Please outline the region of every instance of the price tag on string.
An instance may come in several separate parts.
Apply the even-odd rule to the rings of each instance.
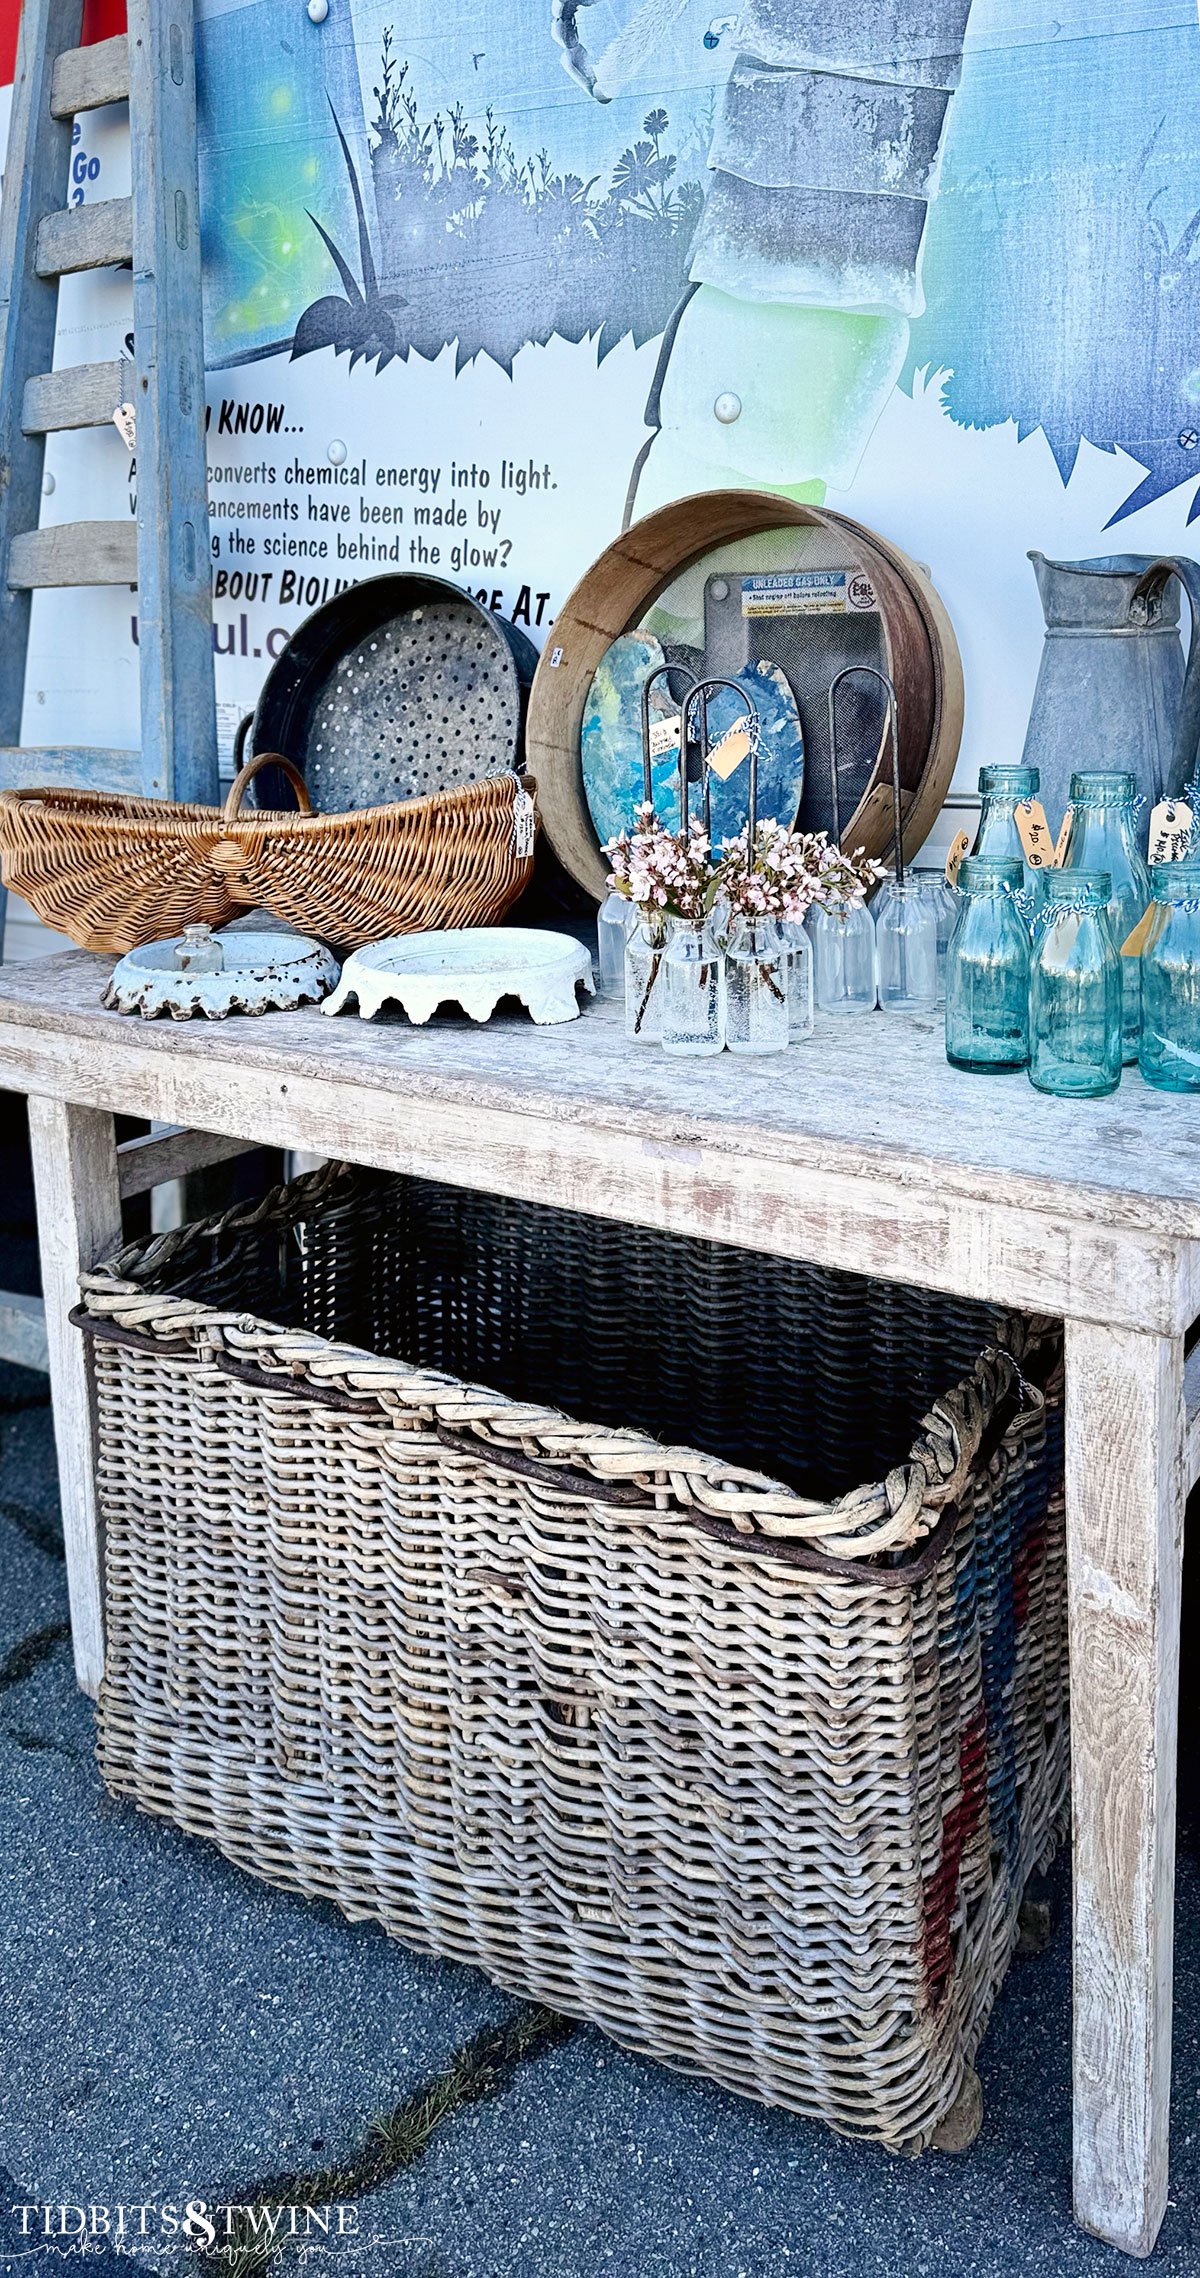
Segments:
[[[1148,858],[1150,863],[1169,862],[1181,859],[1188,853],[1193,825],[1192,809],[1184,800],[1163,800],[1154,807],[1150,816]]]
[[[534,800],[518,781],[515,791],[513,809],[512,838],[512,852],[517,860],[527,859],[533,855],[536,832],[536,810]]]
[[[651,721],[649,737],[650,756],[656,758],[678,751],[680,742],[681,720],[679,715]]]
[[[962,862],[969,849],[970,842],[968,833],[961,831],[955,836],[948,853],[945,866],[945,882],[952,887],[956,886]]]
[[[722,780],[727,780],[748,757],[752,748],[751,719],[746,715],[734,725],[708,754],[708,766]]]
[[[1060,868],[1064,865],[1073,816],[1073,809],[1068,806],[1064,814],[1054,852],[1054,866]]]
[[[128,401],[115,406],[112,415],[112,420],[131,454],[136,448],[136,415],[134,405]]]
[[[1046,869],[1054,866],[1056,853],[1055,843],[1049,828],[1043,805],[1039,800],[1019,801],[1015,808],[1015,822],[1026,861],[1031,869]]]
[[[1147,942],[1155,910],[1155,904],[1153,902],[1121,945],[1121,956],[1138,957]]]

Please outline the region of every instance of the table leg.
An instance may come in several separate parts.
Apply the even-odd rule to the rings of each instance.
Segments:
[[[41,1097],[30,1097],[28,1104],[50,1376],[76,1672],[81,1689],[95,1697],[103,1671],[102,1546],[95,1473],[94,1423],[82,1335],[67,1318],[79,1299],[78,1276],[121,1245],[121,1215],[113,1115]]]
[[[1171,2053],[1177,1707],[1184,1488],[1183,1340],[1070,1322],[1066,1326],[1066,1497],[1069,1570],[1074,1879],[1074,2192],[1077,2218],[1084,2227],[1134,2256],[1151,2253],[1166,2204]]]

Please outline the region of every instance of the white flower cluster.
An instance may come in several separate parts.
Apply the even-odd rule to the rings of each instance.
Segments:
[[[709,914],[716,891],[717,867],[713,862],[709,840],[700,823],[694,821],[687,833],[672,833],[660,822],[651,803],[638,807],[633,833],[623,832],[603,849],[613,865],[609,888],[630,900],[651,928],[671,917],[698,924]]]
[[[639,807],[633,832],[624,832],[604,848],[612,865],[609,888],[630,900],[651,927],[671,918],[693,923],[703,921],[719,898],[734,916],[801,924],[814,906],[835,914],[862,904],[869,889],[884,876],[883,868],[860,849],[848,855],[830,844],[825,833],[796,833],[774,819],[758,823],[751,850],[746,829],[726,843],[720,857],[714,856],[702,827],[694,822],[686,835],[667,831],[650,804]]]

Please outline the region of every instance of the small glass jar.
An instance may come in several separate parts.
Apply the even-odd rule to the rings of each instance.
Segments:
[[[808,924],[813,953],[815,1001],[819,1010],[839,1016],[874,1012],[877,1004],[876,933],[873,917],[863,903],[840,911],[815,907]]]
[[[876,924],[879,1005],[889,1011],[928,1011],[936,1008],[938,992],[937,918],[931,900],[918,882],[908,877],[892,884],[891,895]]]
[[[709,931],[704,926],[681,923],[674,928],[664,962],[661,986],[661,1040],[664,1051],[675,1056],[702,1056],[720,1053],[725,1046],[725,959]]]
[[[193,974],[214,974],[223,972],[225,960],[222,946],[206,922],[185,926],[174,950],[174,964],[178,970]]]
[[[814,1034],[814,992],[812,947],[804,924],[788,922],[780,926],[787,959],[788,1041],[794,1043],[809,1039]]]
[[[599,996],[621,998],[625,983],[625,948],[627,935],[636,915],[629,899],[614,891],[609,893],[599,910],[597,920],[597,986]]]
[[[1138,1060],[1144,1080],[1157,1088],[1177,1092],[1200,1092],[1200,857],[1191,857],[1172,863],[1153,864],[1150,872],[1153,900],[1151,928],[1141,954],[1142,1023]]]
[[[731,1054],[766,1054],[786,1049],[789,1039],[789,991],[788,954],[777,924],[769,920],[743,923],[728,952],[726,972],[726,1042]]]
[[[1025,916],[1031,919],[1040,902],[1045,871],[1028,866],[1015,821],[1016,805],[1039,797],[1040,775],[1037,768],[1017,764],[986,766],[979,771],[978,784],[982,812],[971,856],[985,861],[1016,860],[1022,862]]]
[[[933,906],[937,932],[938,979],[938,1002],[944,1002],[946,991],[946,957],[957,923],[961,906],[959,892],[948,883],[942,871],[931,869],[914,871],[913,875]]]
[[[1112,885],[1108,872],[1050,869],[1044,882],[1044,899],[1035,923],[1030,992],[1030,1080],[1038,1090],[1074,1098],[1104,1096],[1118,1088],[1122,1064],[1122,964],[1108,914]]]
[[[1023,866],[1015,860],[993,862],[968,857],[960,868],[958,917],[946,961],[945,1033],[947,1058],[952,1066],[974,1073],[1009,1072],[1026,1068],[1029,1060],[1030,938],[1015,899],[1023,887]]]
[[[640,915],[626,933],[624,959],[625,1003],[625,1033],[627,1040],[641,1044],[662,1044],[662,976],[670,929],[668,920],[658,919],[648,924]]]
[[[1118,951],[1147,910],[1151,897],[1149,873],[1139,845],[1137,783],[1131,772],[1090,770],[1073,773],[1070,786],[1071,824],[1062,868],[1071,871],[1104,869],[1112,879],[1109,918]],[[1123,1059],[1127,1064],[1137,1061],[1141,1013],[1140,958],[1121,958],[1123,981]]]

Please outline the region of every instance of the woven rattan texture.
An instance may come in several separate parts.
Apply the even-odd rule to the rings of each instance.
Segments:
[[[666,2062],[895,2146],[922,2146],[958,2093],[1013,1947],[1022,1885],[1062,1832],[1067,1777],[1063,1541],[1054,1346],[1008,1325],[1016,1358],[996,1349],[990,1316],[808,1269],[415,1182],[331,1172],[271,1198],[245,1222],[160,1237],[86,1282],[107,1538],[108,1660],[100,1716],[100,1763],[110,1788],[212,1840],[247,1869],[378,1920],[409,1943],[464,1960]],[[716,1446],[694,1361],[715,1319],[727,1392]],[[971,1342],[931,1406],[910,1388]],[[759,1477],[777,1432],[793,1477]],[[668,1441],[685,1425],[707,1454],[646,1438],[652,1418]],[[574,1382],[586,1423],[546,1406]],[[486,1364],[497,1391],[460,1382]]]
[[[507,913],[531,875],[532,857],[514,852],[514,777],[504,774],[416,800],[341,814],[252,813],[229,818],[218,809],[74,790],[0,791],[0,847],[4,884],[27,900],[43,920],[89,950],[123,952],[201,921],[219,927],[251,907],[263,906],[301,931],[346,949],[399,932],[496,923]]]

